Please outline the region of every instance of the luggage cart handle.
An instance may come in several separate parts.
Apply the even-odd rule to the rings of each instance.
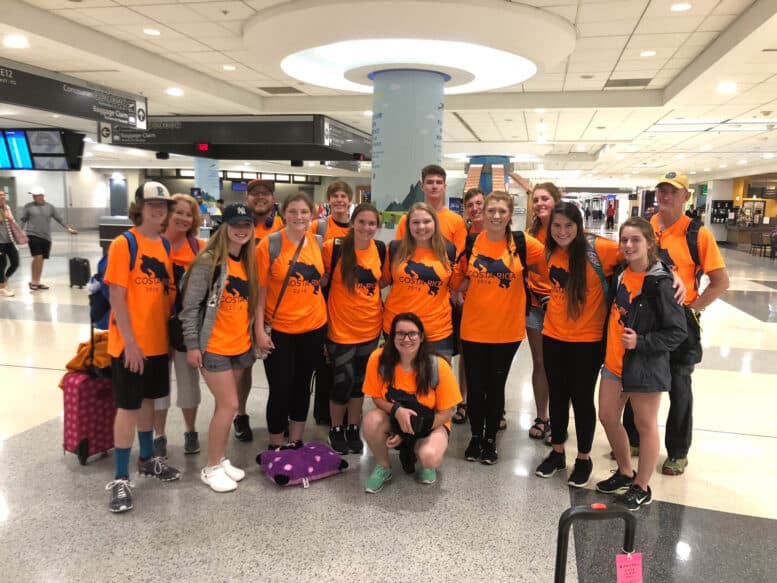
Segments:
[[[604,503],[595,503],[590,505],[572,507],[563,512],[559,520],[555,573],[555,583],[564,583],[566,576],[566,572],[569,532],[573,522],[577,520],[609,520],[619,518],[625,522],[625,529],[623,551],[627,553],[634,553],[637,518],[627,509],[616,505],[610,506]]]

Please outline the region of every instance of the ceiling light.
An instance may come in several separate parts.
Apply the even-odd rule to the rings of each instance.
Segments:
[[[144,34],[151,36],[159,36],[162,34],[159,30],[151,28],[144,28],[143,30]]]
[[[686,157],[686,155],[682,153],[678,153],[680,154],[676,154],[675,157],[677,159],[685,159]]]
[[[182,89],[175,87],[171,87],[166,90],[166,94],[172,96],[176,97],[180,97],[184,95],[184,93]]]
[[[691,171],[690,174],[693,175],[697,174],[697,172],[695,171]]]
[[[638,151],[638,147],[633,145],[631,145],[627,147],[627,151],[632,152],[636,152]]]
[[[582,145],[578,145],[575,149],[579,152],[585,152],[587,151],[587,147]]]
[[[538,108],[534,110],[537,113],[541,114],[546,112],[547,111],[543,108]]]
[[[719,165],[719,168],[723,169],[727,168],[727,164],[723,164]]]
[[[303,50],[285,57],[281,62],[281,68],[287,75],[311,84],[335,89],[372,94],[373,88],[360,73],[351,78],[350,72],[367,69],[365,74],[396,67],[400,63],[405,70],[415,67],[435,71],[435,66],[442,70],[451,69],[462,70],[470,74],[466,79],[459,75],[453,75],[454,81],[443,90],[447,94],[454,94],[480,92],[518,84],[535,75],[537,68],[532,61],[515,54],[481,45],[463,42],[423,39],[363,39],[342,41]]]
[[[232,65],[226,64],[222,67],[224,71],[235,71],[237,67],[234,65]]]
[[[704,168],[703,170],[704,172],[708,172],[711,171],[711,168]]]
[[[741,160],[740,159],[738,163],[741,165],[744,165],[748,163],[749,162],[745,159]]]
[[[656,51],[652,50],[646,50],[640,52],[640,57],[652,57],[657,55]]]
[[[775,156],[775,154],[773,153],[764,153],[762,157],[765,159],[773,159]]]
[[[363,115],[367,117],[371,117],[373,114],[374,113],[370,110],[367,110],[363,112]]]
[[[58,114],[52,114],[52,118],[56,118],[55,119],[60,117],[60,115]]]
[[[737,86],[736,82],[732,81],[723,81],[718,84],[716,88],[716,92],[727,94],[735,93],[737,90]]]
[[[21,49],[28,48],[29,44],[28,40],[25,36],[16,34],[10,34],[5,36],[3,40],[3,44],[6,48],[15,49]]]
[[[704,145],[700,148],[702,152],[703,151],[708,151],[712,148],[711,147],[710,145]]]
[[[546,143],[547,140],[545,136],[543,135],[539,135],[536,141],[539,143]]]
[[[540,122],[536,127],[537,131],[542,132],[546,129],[547,129],[547,124],[543,123],[545,122]]]
[[[693,6],[689,3],[688,3],[682,2],[684,3],[676,3],[671,5],[670,10],[674,12],[682,12],[690,10]]]
[[[622,160],[626,157],[622,154],[617,154],[616,157],[617,160]]]

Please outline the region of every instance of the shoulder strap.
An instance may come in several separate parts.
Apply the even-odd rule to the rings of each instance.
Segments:
[[[193,235],[189,235],[187,238],[190,247],[192,251],[195,256],[199,254],[199,244],[197,238]]]
[[[278,308],[287,288],[291,274],[300,254],[306,238],[303,236],[298,245],[289,266],[277,299],[269,322],[264,322],[270,326],[274,320]],[[273,265],[271,261],[270,266]]]
[[[466,257],[467,262],[471,257],[475,242],[479,234],[480,233],[468,233],[466,238],[465,245],[464,249],[457,259],[457,262],[460,261],[462,256]]]
[[[162,236],[161,238],[163,245],[163,246],[168,257],[171,255],[171,245],[169,241],[166,237]]]
[[[603,289],[606,304],[610,304],[610,289],[603,271],[601,261],[595,246],[597,236],[590,233],[586,233],[586,256],[589,263],[597,275],[599,279]]]
[[[322,218],[317,220],[316,235],[321,237],[325,237],[328,227],[328,218]]]
[[[454,244],[446,240],[445,242],[446,250],[446,254],[449,262],[449,266],[452,270],[456,260],[456,249]]]
[[[433,354],[430,357],[430,387],[433,391],[436,389],[439,383],[439,361],[437,355]]]
[[[323,244],[324,240],[323,236],[316,234],[315,237],[318,244],[320,254],[321,253],[323,253]]]
[[[127,230],[123,234],[128,243],[130,259],[129,264],[129,268],[130,272],[134,270],[135,265],[137,257],[137,240],[133,232]]]
[[[389,252],[388,252],[390,264],[393,264],[400,242],[399,240],[393,240],[389,242]]]
[[[341,256],[342,252],[342,238],[337,238],[333,239],[332,252],[331,264],[330,275],[330,284],[331,282],[331,278],[335,271],[336,266]]]
[[[274,262],[280,254],[282,242],[282,238],[281,233],[277,231],[268,235],[269,245],[269,263],[270,269]]]
[[[374,243],[375,243],[380,260],[381,272],[382,272],[385,263],[386,257],[386,245],[384,241],[376,239],[374,239]]]
[[[698,245],[698,238],[700,229],[703,225],[699,219],[692,219],[685,232],[686,240],[692,260],[696,266],[700,266],[701,264]]]
[[[527,249],[525,235],[523,231],[512,231],[513,240],[515,244],[517,253],[525,272],[527,257]]]

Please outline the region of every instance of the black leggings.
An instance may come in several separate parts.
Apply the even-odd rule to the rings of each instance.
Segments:
[[[269,394],[266,413],[269,434],[278,434],[284,432],[288,421],[306,422],[310,401],[310,383],[313,371],[323,363],[323,349],[326,325],[321,328],[300,334],[289,334],[272,330],[271,337],[275,348],[264,362],[265,370],[269,385]]]
[[[371,341],[357,344],[338,344],[327,340],[326,344],[333,375],[333,384],[330,396],[330,401],[338,405],[346,405],[350,399],[357,399],[363,397],[362,387],[364,382],[367,364],[370,356],[377,347],[379,339],[378,337]]]
[[[19,256],[16,247],[13,243],[0,243],[0,283],[5,283],[8,278],[19,268]],[[6,271],[6,257],[10,263],[8,268]]]
[[[590,453],[596,426],[596,411],[594,403],[594,395],[597,378],[603,361],[602,342],[566,342],[543,336],[544,367],[549,385],[549,403],[552,443],[558,445],[564,444],[568,437],[569,407],[570,399],[574,411],[578,453],[586,454]]]
[[[495,439],[505,405],[505,386],[513,358],[521,342],[493,344],[473,342],[461,340],[467,386],[467,397],[468,413],[473,436],[483,436],[488,439]]]

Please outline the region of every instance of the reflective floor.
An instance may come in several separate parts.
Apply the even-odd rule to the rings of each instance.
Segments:
[[[73,455],[62,455],[62,398],[58,383],[78,342],[88,337],[87,291],[68,288],[67,257],[75,252],[64,235],[58,235],[43,278],[52,290],[32,293],[27,289],[30,256],[23,251],[21,269],[10,282],[17,297],[0,299],[0,515],[0,561],[7,581],[185,580],[190,581],[308,581],[552,581],[557,521],[566,507],[607,499],[594,491],[569,489],[563,476],[540,480],[532,472],[549,450],[526,435],[533,416],[528,345],[520,348],[508,382],[508,430],[499,436],[499,463],[492,467],[466,462],[462,454],[469,437],[467,428],[455,426],[437,485],[421,486],[395,466],[394,480],[378,495],[364,494],[362,484],[374,465],[370,455],[347,456],[351,466],[344,474],[311,484],[310,488],[279,488],[260,474],[253,458],[266,439],[264,413],[267,391],[261,364],[256,366],[249,410],[255,434],[254,443],[229,442],[229,457],[249,474],[236,493],[215,495],[198,478],[206,455],[183,456],[183,426],[179,411],[171,411],[168,427],[170,460],[186,473],[179,483],[158,484],[135,477],[135,510],[117,517],[108,513],[105,485],[113,476],[112,455],[81,467]],[[775,581],[777,537],[777,463],[777,275],[777,262],[726,248],[724,253],[731,275],[731,290],[703,314],[705,358],[695,373],[695,429],[688,470],[681,478],[656,475],[652,482],[655,502],[638,513],[637,550],[643,553],[644,581]],[[623,539],[621,525],[584,522],[573,530],[566,580],[597,583],[615,581],[615,556]],[[598,426],[593,453],[595,479],[604,479],[613,467],[603,429]],[[79,235],[79,255],[90,257],[93,268],[99,255],[96,233]],[[198,427],[204,445],[212,401],[205,387]],[[305,439],[326,441],[326,429],[310,424]]]

